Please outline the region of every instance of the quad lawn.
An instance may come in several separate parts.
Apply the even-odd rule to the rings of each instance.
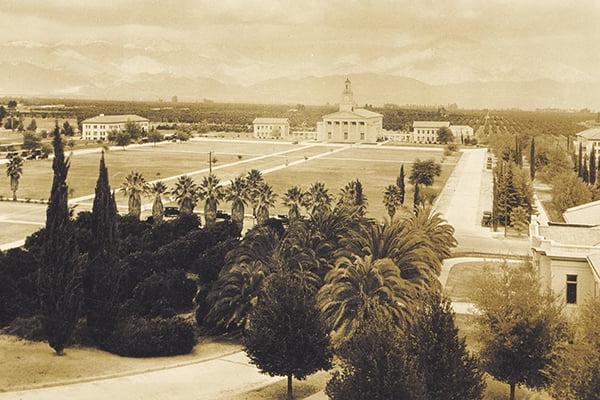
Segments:
[[[445,287],[446,293],[452,301],[469,302],[473,301],[472,297],[474,290],[477,286],[477,281],[483,278],[486,274],[493,273],[499,269],[501,262],[489,262],[485,263],[479,262],[467,262],[454,265],[450,271]]]

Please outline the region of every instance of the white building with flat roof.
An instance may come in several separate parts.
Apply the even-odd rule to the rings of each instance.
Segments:
[[[253,136],[256,138],[273,138],[277,139],[282,138],[288,138],[290,133],[289,122],[287,118],[265,118],[259,117],[254,119],[253,124]]]
[[[566,223],[572,224],[587,225],[593,226],[600,225],[600,200],[592,202],[569,208],[563,212],[563,217]]]
[[[323,116],[321,121],[317,123],[317,140],[325,142],[349,142],[353,143],[357,142],[376,143],[378,139],[382,137],[383,131],[382,123],[383,119],[383,115],[372,111],[360,108],[356,108],[353,98],[353,93],[351,87],[351,83],[348,78],[345,82],[345,87],[342,93],[342,100],[339,105],[339,111]]]
[[[541,224],[534,218],[530,226],[531,247],[533,264],[538,270],[543,288],[552,290],[555,294],[559,295],[566,305],[566,311],[571,312],[591,298],[600,296],[600,226],[585,226],[574,224],[553,224],[545,225]]]
[[[450,128],[450,123],[447,121],[413,121],[413,140],[411,141],[418,143],[438,143],[437,135],[440,128]]]
[[[581,146],[583,154],[587,155],[591,154],[592,148],[594,148],[597,158],[600,154],[600,128],[591,128],[576,134],[576,141],[577,145],[574,150],[575,152],[579,152],[579,146]]]
[[[474,131],[472,127],[467,125],[450,125],[449,127],[452,132],[455,139],[458,143],[461,139],[461,138],[465,139],[469,138],[470,140],[474,135]]]
[[[135,115],[107,115],[101,114],[97,116],[87,119],[82,122],[82,139],[95,141],[100,140],[104,141],[108,139],[108,135],[112,132],[124,131],[127,123],[132,122],[136,124],[142,132],[148,132],[149,128],[149,119]]]

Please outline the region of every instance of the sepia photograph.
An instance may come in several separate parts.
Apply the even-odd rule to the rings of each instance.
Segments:
[[[600,400],[600,0],[0,0],[0,400]]]

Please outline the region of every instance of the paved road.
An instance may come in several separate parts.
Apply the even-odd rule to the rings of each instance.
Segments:
[[[0,393],[0,400],[116,400],[120,399],[137,400],[151,400],[155,399],[166,400],[220,400],[240,398],[243,393],[274,383],[283,378],[275,378],[259,373],[255,366],[251,365],[243,352],[239,352],[228,356],[195,364],[139,374],[81,383],[37,389],[19,392]]]
[[[449,223],[455,228],[455,235],[459,243],[457,251],[464,252],[472,252],[491,253],[503,255],[526,255],[529,251],[529,241],[525,238],[505,238],[502,232],[494,232],[489,228],[482,227],[480,222],[483,211],[491,209],[492,197],[492,176],[490,171],[485,168],[487,149],[465,149],[459,161],[443,189],[436,203],[437,210],[441,212]]]

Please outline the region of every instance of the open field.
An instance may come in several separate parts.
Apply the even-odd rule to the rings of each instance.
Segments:
[[[293,185],[299,185],[306,189],[312,182],[323,181],[334,195],[347,182],[358,178],[362,181],[369,200],[371,217],[382,217],[386,211],[381,203],[383,188],[394,183],[402,163],[408,176],[413,160],[433,158],[440,163],[443,156],[441,152],[410,148],[362,147],[316,144],[296,144],[269,142],[242,142],[209,140],[180,143],[169,143],[156,146],[129,148],[124,151],[110,151],[106,156],[112,188],[118,188],[126,175],[132,170],[140,171],[148,180],[166,179],[169,186],[173,184],[174,176],[191,172],[196,182],[208,173],[208,152],[213,151],[213,172],[223,181],[227,181],[254,168],[260,169],[266,173],[265,178],[274,188],[281,198],[286,189]],[[51,160],[26,161],[18,193],[19,198],[43,199],[48,197],[52,177]],[[99,152],[77,155],[72,156],[69,182],[72,198],[93,194],[98,168]],[[454,167],[457,157],[445,158],[442,168],[442,175],[436,179],[433,189],[439,192]],[[0,184],[0,195],[7,197],[11,195],[8,179],[1,179]],[[412,204],[412,188],[407,183],[406,204]],[[118,195],[119,205],[126,206],[126,199]],[[280,213],[285,211],[280,202],[274,213]],[[221,204],[219,208],[228,209],[228,204]],[[0,220],[7,217],[0,212]]]
[[[446,294],[454,301],[465,302],[469,302],[473,301],[473,292],[477,285],[477,281],[482,278],[487,274],[492,273],[499,268],[501,262],[492,263],[492,262],[485,263],[479,262],[465,262],[453,266],[449,273],[445,288],[446,290]]]

